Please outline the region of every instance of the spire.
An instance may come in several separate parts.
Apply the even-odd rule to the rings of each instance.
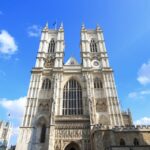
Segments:
[[[60,27],[59,29],[63,29],[63,22],[61,22]]]
[[[44,27],[48,28],[48,22],[46,22],[46,26]]]
[[[100,30],[100,28],[99,24],[97,24],[96,29],[96,30]]]
[[[46,22],[46,24],[43,30],[47,30],[48,28],[48,22]]]
[[[85,30],[85,24],[83,22],[81,28],[83,30]]]
[[[63,23],[62,21],[60,27],[64,28],[63,27]]]

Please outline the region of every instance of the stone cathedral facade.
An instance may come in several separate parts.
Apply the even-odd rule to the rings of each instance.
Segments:
[[[108,149],[121,150],[141,149],[149,150],[150,138],[150,126],[138,126],[136,127],[132,125],[132,120],[130,111],[126,112],[121,112],[118,99],[114,78],[113,71],[109,64],[109,62],[104,40],[103,33],[100,27],[98,26],[94,29],[86,29],[84,25],[82,25],[80,38],[81,60],[81,65],[72,57],[64,64],[64,53],[65,45],[63,24],[62,23],[58,29],[49,29],[47,24],[42,31],[41,39],[35,66],[32,70],[30,83],[27,98],[26,110],[20,131],[17,144],[17,150],[110,150]]]

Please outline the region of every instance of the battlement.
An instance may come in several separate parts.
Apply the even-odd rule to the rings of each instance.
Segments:
[[[125,126],[114,126],[114,127],[109,125],[95,124],[92,129],[93,131],[100,130],[105,130],[120,131],[150,131],[150,125],[139,125]]]

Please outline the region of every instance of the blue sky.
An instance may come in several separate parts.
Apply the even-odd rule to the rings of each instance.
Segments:
[[[123,1],[119,0],[62,0],[44,0],[40,1],[34,0],[6,0],[0,2],[0,101],[0,119],[8,120],[7,114],[10,112],[12,114],[11,119],[15,127],[19,126],[21,118],[23,106],[29,83],[30,77],[30,72],[35,63],[36,54],[39,46],[40,34],[40,29],[44,27],[47,21],[49,24],[49,28],[54,28],[52,24],[57,20],[58,27],[63,20],[65,33],[65,62],[70,56],[74,56],[80,63],[80,49],[79,47],[81,23],[85,23],[86,28],[95,28],[98,23],[103,30],[109,58],[111,66],[114,70],[116,84],[121,105],[123,110],[130,108],[132,113],[134,122],[137,123],[150,123],[150,99],[149,101],[150,93],[150,41],[149,43],[150,35],[150,0],[127,0]],[[13,139],[11,143],[16,143]]]

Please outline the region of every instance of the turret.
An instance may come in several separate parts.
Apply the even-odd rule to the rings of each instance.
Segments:
[[[55,67],[62,67],[63,63],[64,51],[64,32],[63,23],[61,23],[60,27],[57,29],[49,29],[48,27],[48,23],[46,23],[46,24],[42,31],[40,44],[39,47],[36,63],[36,67],[48,68]]]

